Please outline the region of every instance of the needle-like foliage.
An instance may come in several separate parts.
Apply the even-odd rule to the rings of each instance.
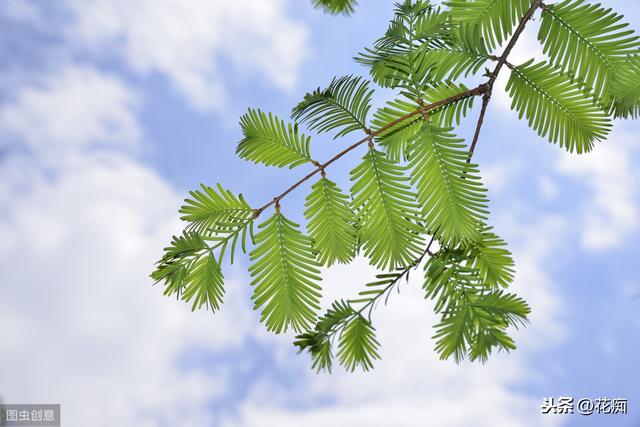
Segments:
[[[453,355],[455,361],[459,363],[467,357],[472,361],[477,360],[486,361],[492,349],[496,347],[500,350],[509,351],[516,348],[514,341],[506,332],[507,327],[518,327],[526,323],[526,318],[531,311],[525,301],[513,294],[497,291],[484,294],[465,293],[461,302],[450,308],[446,315],[436,327],[436,332],[433,338],[436,340],[436,350],[440,355],[441,359],[447,359]]]
[[[293,168],[305,163],[312,163],[309,146],[310,138],[298,132],[298,125],[287,124],[270,113],[268,115],[259,110],[250,109],[247,113],[241,117],[240,123],[244,136],[237,147],[236,152],[241,158],[258,163],[262,163],[268,166],[286,167]]]
[[[434,330],[435,349],[442,359],[486,361],[492,351],[512,351],[516,346],[510,332],[526,323],[530,310],[524,299],[506,291],[517,275],[511,253],[489,224],[488,199],[478,166],[472,161],[501,71],[511,73],[506,89],[512,100],[512,107],[538,135],[571,152],[586,153],[607,137],[615,118],[640,118],[640,41],[618,13],[583,0],[562,0],[556,4],[533,0],[450,0],[437,7],[427,0],[403,0],[395,5],[394,16],[382,37],[356,57],[356,61],[368,67],[373,82],[352,75],[333,79],[328,87],[307,93],[291,112],[292,124],[252,108],[239,120],[244,136],[236,148],[241,159],[280,168],[307,167],[287,188],[273,192],[263,205],[255,209],[243,198],[218,185],[192,191],[179,212],[186,228],[167,245],[151,276],[155,282],[164,284],[164,294],[190,303],[192,310],[203,307],[217,312],[225,292],[222,269],[241,252],[249,253],[254,305],[269,332],[298,332],[294,345],[311,356],[313,370],[330,372],[336,359],[347,371],[370,370],[381,354],[372,321],[373,312],[406,282],[409,286],[411,271],[424,268],[424,296],[432,302],[439,319]],[[336,300],[320,318],[321,271],[338,263],[348,263],[363,255],[378,270],[354,298]],[[537,58],[515,67],[508,57],[537,13],[543,15],[538,37],[547,58]],[[310,138],[297,130],[300,123],[314,133],[331,132],[338,140],[358,133],[325,162],[313,160]],[[308,236],[302,233],[300,226],[284,216],[281,201],[296,189],[314,181],[303,208]],[[327,179],[327,170],[352,151],[369,148],[359,162],[350,166],[350,197],[339,188],[345,183]],[[353,13],[356,0],[311,0],[314,5],[332,14]],[[477,104],[476,97],[483,97],[470,143],[456,136],[455,127],[463,124]],[[373,84],[395,90],[395,97],[374,101]],[[276,211],[254,231],[254,223],[273,207]],[[376,101],[382,105],[370,118],[370,110]],[[467,88],[471,79],[482,79],[476,87]],[[265,184],[250,182],[266,192]]]
[[[480,280],[487,286],[493,289],[500,288],[505,288],[509,286],[513,280],[515,272],[514,267],[515,264],[512,258],[510,251],[506,249],[506,243],[489,229],[486,229],[481,232],[481,238],[468,247],[468,257],[471,261],[470,266],[478,271]]]
[[[268,330],[277,333],[285,332],[290,328],[297,332],[308,329],[314,320],[319,309],[320,287],[319,265],[314,256],[311,239],[299,232],[299,225],[287,219],[280,212],[276,212],[273,216],[259,226],[260,230],[255,236],[255,249],[250,253],[252,264],[248,269],[253,279],[251,285],[255,287],[252,298],[255,309],[263,308],[261,318]]]
[[[189,301],[193,300],[192,307],[192,311],[205,305],[215,311],[219,309],[224,293],[224,287],[223,276],[219,265],[215,257],[211,254],[205,254],[197,259],[194,263],[187,276],[184,290],[183,299]]]
[[[357,233],[353,222],[354,216],[349,203],[349,198],[334,182],[323,176],[319,181],[313,185],[311,193],[307,196],[304,215],[308,222],[307,227],[309,234],[314,239],[314,247],[319,253],[319,260],[321,264],[329,266],[336,262],[347,263],[353,259],[357,250]]]
[[[578,154],[591,151],[596,141],[605,139],[611,126],[610,121],[605,112],[596,105],[588,94],[576,83],[558,69],[544,62],[536,63],[531,60],[524,64],[514,68],[507,86],[507,90],[512,99],[512,108],[519,113],[520,118],[525,117],[532,128],[542,137],[546,137],[553,143],[557,143],[571,153],[575,150]]]
[[[506,293],[501,290],[494,290],[492,284],[482,281],[486,276],[475,267],[477,260],[463,249],[453,249],[443,248],[425,264],[425,285],[426,297],[436,300],[435,311],[441,314],[441,321],[436,326],[436,332],[433,338],[436,340],[436,350],[443,360],[453,356],[455,361],[459,362],[465,359],[486,361],[492,348],[508,351],[515,349],[515,344],[506,332],[506,328],[524,325],[530,310],[529,306],[520,298],[515,295]],[[488,262],[495,261],[498,269],[505,261],[494,257]]]
[[[450,7],[452,17],[455,23],[459,24],[460,31],[470,40],[475,40],[478,46],[485,44],[492,50],[506,40],[531,4],[530,0],[457,0],[444,3]]]
[[[332,130],[339,129],[334,139],[340,138],[356,130],[364,131],[368,128],[367,123],[367,115],[370,107],[373,90],[369,89],[369,82],[360,77],[347,76],[333,80],[325,90],[318,89],[311,93],[306,94],[303,100],[292,110],[292,118],[301,123],[308,123],[310,130],[315,130],[320,133]]]
[[[233,228],[235,224],[242,224],[252,215],[253,210],[246,201],[241,194],[237,196],[230,191],[225,189],[219,184],[217,184],[217,190],[211,187],[201,184],[201,190],[190,191],[191,199],[186,199],[185,204],[180,210],[182,220],[189,222],[187,229],[202,234],[210,234],[218,232],[222,229]]]
[[[468,154],[463,140],[451,133],[452,128],[441,128],[425,122],[412,145],[412,151],[410,163],[412,182],[416,187],[418,200],[422,207],[426,228],[437,234],[438,238],[446,244],[463,241],[474,241],[478,239],[480,229],[486,218],[488,201],[485,194],[485,190],[480,181],[477,166],[467,162]]]
[[[473,107],[475,98],[471,97],[444,105],[433,110],[429,114],[430,120],[439,127],[446,128],[451,128],[455,125],[459,125]],[[422,99],[425,104],[429,104],[434,103],[440,100],[449,98],[457,94],[467,91],[468,89],[463,83],[444,82],[435,86],[427,88],[424,93]]]
[[[331,14],[340,14],[349,15],[353,13],[357,4],[357,0],[312,0],[312,3],[315,7],[320,8]]]
[[[333,338],[340,328],[345,326],[349,319],[357,315],[357,313],[348,302],[340,300],[334,302],[324,315],[318,319],[313,331],[308,331],[297,336],[294,344],[299,348],[299,352],[308,351],[312,358],[312,369],[316,369],[317,372],[326,371],[331,372],[334,357],[332,349],[332,342]]]
[[[419,131],[422,125],[423,121],[420,115],[416,115],[409,119],[402,121],[396,125],[381,131],[387,125],[412,112],[417,110],[420,106],[416,101],[412,101],[401,97],[400,99],[389,101],[386,106],[382,107],[375,112],[372,122],[373,129],[377,134],[377,140],[385,149],[386,154],[393,160],[397,162],[408,159],[411,151],[410,146],[413,141],[414,137]]]
[[[568,0],[557,4],[550,5],[542,12],[542,22],[538,37],[552,63],[560,67],[563,72],[569,71],[598,96],[607,95],[609,91],[616,64],[631,54],[638,53],[638,38],[626,23],[621,22],[622,16],[604,8],[599,4],[590,4],[580,0]]]
[[[359,366],[366,371],[373,368],[373,360],[381,358],[378,353],[379,343],[376,339],[375,330],[369,320],[358,314],[348,322],[339,338],[338,352],[337,356],[340,362],[347,370],[353,372]]]
[[[363,158],[363,162],[351,171],[351,179],[354,183],[351,189],[354,210],[356,211],[364,255],[368,257],[373,265],[379,268],[389,270],[408,265],[419,255],[423,240],[421,236],[422,230],[416,223],[420,218],[414,194],[408,184],[409,178],[405,176],[404,167],[386,157],[382,151],[370,150]]]
[[[613,101],[612,109],[613,113],[616,118],[636,118],[640,117],[640,55],[635,55],[618,64],[614,72],[612,88],[611,93]]]

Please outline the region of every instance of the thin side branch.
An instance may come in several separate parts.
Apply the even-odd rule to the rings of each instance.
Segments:
[[[542,0],[535,0],[523,17],[520,22],[503,53],[500,57],[492,56],[489,58],[498,62],[488,81],[479,87],[484,86],[482,106],[467,160],[467,164],[471,161],[477,144],[486,113],[491,97],[493,87],[502,68],[505,65],[510,68],[514,68],[507,60],[517,41],[524,30],[528,21],[530,20],[537,8],[542,7]],[[379,298],[393,288],[401,278],[405,277],[411,269],[417,267],[422,261],[426,255],[431,255],[430,249],[435,239],[435,232],[430,241],[423,254],[417,259],[403,270],[398,279],[391,283],[378,295],[371,300],[356,313],[361,314],[368,306],[371,310]]]
[[[475,130],[473,139],[470,148],[467,163],[471,162],[472,157],[475,150],[484,121],[484,119],[492,94],[493,87],[503,66],[506,65],[510,68],[513,68],[507,61],[508,57],[526,26],[526,25],[538,8],[543,7],[543,0],[534,0],[532,4],[523,17],[507,45],[504,51],[500,57],[492,56],[490,59],[497,60],[497,64],[490,76],[486,84],[488,88],[484,94],[482,106],[478,121]]]
[[[256,218],[267,208],[278,203],[291,192],[318,173],[323,171],[327,167],[343,156],[366,142],[370,142],[377,136],[391,128],[420,113],[425,113],[440,107],[468,98],[486,93],[487,89],[487,84],[482,84],[474,88],[460,93],[431,104],[425,105],[397,119],[374,131],[337,154],[326,162],[316,165],[315,169],[294,184],[282,193],[263,206],[254,210],[254,218]]]

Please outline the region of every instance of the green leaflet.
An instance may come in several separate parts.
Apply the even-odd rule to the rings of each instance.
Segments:
[[[320,8],[329,13],[334,14],[341,14],[348,15],[352,14],[355,10],[355,6],[357,6],[357,0],[312,0],[312,4],[317,8]]]
[[[430,111],[429,116],[432,122],[438,126],[444,128],[451,128],[454,124],[459,125],[468,112],[472,109],[475,97],[469,97],[459,101],[442,106]],[[450,82],[446,82],[434,87],[427,88],[423,95],[423,100],[425,104],[431,104],[441,100],[446,99],[470,89],[463,84],[459,84]]]
[[[315,319],[321,293],[320,280],[318,268],[319,264],[314,257],[311,239],[301,233],[298,225],[285,218],[280,212],[276,212],[273,216],[259,226],[260,230],[255,236],[256,248],[250,253],[252,264],[249,269],[252,279],[251,285],[255,287],[252,298],[255,309],[263,308],[261,318],[268,330],[277,333],[285,332],[290,328],[297,332],[308,329]]]
[[[353,372],[359,365],[365,372],[373,368],[373,360],[381,358],[378,353],[379,343],[376,339],[375,330],[369,321],[361,315],[358,315],[349,320],[339,338],[337,357],[346,370]]]
[[[217,190],[202,184],[200,190],[190,192],[192,199],[186,199],[180,210],[182,220],[189,222],[186,230],[193,231],[201,236],[206,242],[212,242],[211,250],[219,250],[218,263],[221,264],[230,245],[230,252],[231,264],[235,258],[235,249],[240,239],[242,252],[246,253],[246,243],[248,231],[253,222],[253,210],[241,195],[236,196],[230,191],[225,189],[218,183]]]
[[[325,132],[336,129],[340,129],[333,139],[345,136],[349,133],[357,130],[364,131],[368,130],[367,121],[367,115],[371,105],[371,98],[374,91],[369,89],[368,82],[360,77],[346,76],[338,79],[334,78],[328,87],[323,90],[318,89],[311,93],[307,93],[302,101],[292,110],[292,118],[301,123],[309,123],[309,129],[319,132]]]
[[[532,3],[530,0],[476,0],[470,1],[456,0],[444,2],[450,8],[453,21],[460,26],[463,37],[469,40],[478,40],[480,46],[484,42],[492,50],[506,40]],[[473,37],[468,37],[463,33],[471,33]]]
[[[193,300],[192,311],[204,305],[214,311],[218,310],[223,298],[224,290],[223,276],[219,265],[215,258],[212,254],[205,254],[196,260],[193,265],[186,278],[185,290],[182,299],[186,301]]]
[[[208,250],[208,246],[201,236],[194,232],[185,232],[180,236],[174,236],[170,245],[164,248],[164,256],[156,263],[157,267],[152,273],[151,276],[155,283],[164,282],[165,286],[164,295],[172,295],[181,296],[190,267],[195,259],[199,257],[203,251]]]
[[[532,128],[542,137],[546,137],[553,143],[557,143],[571,153],[576,150],[578,154],[590,151],[596,141],[605,139],[611,127],[610,121],[606,114],[595,105],[588,94],[567,76],[561,73],[558,69],[543,62],[535,64],[531,60],[513,69],[506,89],[512,99],[512,109],[518,112],[520,118],[525,117]]]
[[[164,295],[174,295],[186,302],[192,301],[192,311],[201,308],[203,305],[214,312],[218,310],[224,295],[224,289],[223,276],[218,262],[213,255],[210,249],[202,237],[194,232],[185,232],[180,236],[174,236],[170,246],[165,249],[165,254],[158,263],[158,266],[151,276],[157,282],[165,282]]]
[[[617,63],[628,56],[639,52],[638,37],[633,35],[633,30],[627,29],[628,24],[620,22],[623,17],[604,8],[598,4],[592,5],[579,0],[570,0],[550,5],[542,12],[542,22],[538,36],[539,41],[544,45],[544,53],[548,55],[552,63],[560,67],[563,73],[568,71],[582,82],[598,97],[607,96],[611,87],[611,80]]]
[[[486,197],[486,189],[482,186],[476,166],[467,162],[468,152],[462,139],[456,138],[449,129],[439,128],[430,124],[424,124],[421,131],[415,136],[410,163],[412,182],[416,187],[418,200],[422,207],[427,229],[436,235],[445,245],[462,241],[476,241],[479,237],[479,232],[486,218],[488,201]]]
[[[424,285],[425,297],[436,301],[434,309],[437,313],[446,312],[456,305],[465,293],[481,293],[488,288],[481,280],[478,270],[470,266],[464,249],[454,249],[444,248],[432,256],[425,265],[425,280]]]
[[[493,289],[501,287],[506,289],[513,280],[514,276],[514,262],[510,253],[506,248],[506,243],[499,237],[492,233],[489,228],[482,231],[480,240],[472,243],[468,249],[468,255],[471,261],[470,266],[478,271],[479,277],[482,282]]]
[[[438,8],[431,7],[428,2],[405,2],[396,6],[396,13],[385,35],[374,43],[373,48],[366,48],[355,60],[369,68],[374,81],[384,87],[399,87],[412,94],[419,94],[428,82],[433,68],[438,65],[439,60],[446,59],[446,53],[442,52],[438,58],[434,56],[425,56],[432,49],[443,49],[449,46],[451,36],[449,15]]]
[[[334,302],[324,315],[318,319],[314,329],[306,332],[297,336],[294,345],[299,348],[299,352],[308,351],[312,358],[312,368],[319,372],[324,371],[331,372],[333,363],[332,340],[333,336],[343,328],[348,320],[357,314],[350,304],[344,301],[340,300]]]
[[[242,224],[253,214],[253,210],[244,199],[242,195],[236,196],[230,191],[225,189],[219,184],[214,188],[201,184],[201,190],[190,191],[191,199],[185,199],[185,205],[182,206],[179,212],[182,214],[181,219],[190,223],[187,228],[201,234],[210,234],[235,226],[233,225]]]
[[[442,360],[447,359],[452,356],[457,363],[461,362],[466,356],[472,361],[479,360],[484,363],[494,347],[507,351],[514,350],[516,346],[513,340],[506,332],[507,327],[517,327],[526,323],[530,309],[526,302],[515,295],[498,291],[490,293],[477,295],[467,295],[464,301],[452,307],[449,311],[436,326],[436,332],[433,337],[436,341],[436,349]]]
[[[425,231],[416,224],[420,220],[414,194],[406,182],[410,179],[404,176],[406,168],[387,158],[382,152],[372,149],[364,156],[361,164],[351,171],[353,206],[357,215],[364,254],[370,259],[371,264],[382,269],[392,269],[408,265],[420,255],[423,240],[420,234]]]
[[[436,326],[436,350],[440,353],[441,359],[447,359],[452,356],[457,363],[465,359],[486,361],[493,347],[508,351],[516,348],[515,344],[505,331],[509,327],[517,327],[526,323],[530,308],[522,299],[512,294],[505,293],[501,290],[494,290],[493,284],[482,281],[485,276],[476,267],[476,260],[469,256],[473,251],[464,247],[455,249],[443,248],[425,264],[425,285],[426,297],[436,300],[435,311],[441,314],[441,320]],[[489,263],[497,260],[493,258],[483,260]],[[498,268],[504,263],[499,259],[497,263]]]
[[[298,125],[287,124],[270,113],[268,116],[260,110],[249,109],[247,113],[242,116],[240,122],[244,137],[237,146],[236,153],[243,159],[272,166],[293,168],[305,163],[313,163],[309,150],[310,138],[298,133]]]
[[[314,248],[319,251],[319,263],[329,266],[336,262],[347,263],[353,259],[356,253],[357,247],[356,231],[352,221],[354,216],[349,204],[349,197],[343,193],[337,185],[325,177],[323,177],[313,185],[311,193],[307,196],[304,215],[308,222],[307,229],[314,242]]]
[[[415,114],[414,116],[401,122],[394,126],[392,126],[378,134],[376,138],[385,149],[386,154],[393,160],[397,162],[403,160],[407,160],[410,153],[410,144],[412,143],[414,135],[420,130],[423,120],[421,114]],[[378,132],[390,123],[394,122],[406,115],[418,110],[419,106],[416,102],[402,99],[389,101],[386,106],[377,110],[372,121],[373,131]]]
[[[616,64],[613,76],[613,81],[611,93],[612,97],[612,112],[616,118],[636,118],[640,117],[640,55],[636,55]]]

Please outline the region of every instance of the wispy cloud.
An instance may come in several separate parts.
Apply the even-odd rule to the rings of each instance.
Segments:
[[[299,67],[307,56],[308,33],[305,27],[287,14],[287,2],[283,0],[251,0],[239,2],[216,0],[189,2],[178,0],[163,0],[151,2],[142,0],[69,0],[68,5],[74,20],[67,29],[69,43],[76,48],[101,55],[113,54],[125,61],[131,69],[144,75],[155,73],[165,76],[193,107],[203,110],[220,109],[227,101],[226,85],[231,74],[260,76],[260,80],[284,89],[290,89],[297,81]],[[225,64],[229,64],[234,72],[224,73]]]

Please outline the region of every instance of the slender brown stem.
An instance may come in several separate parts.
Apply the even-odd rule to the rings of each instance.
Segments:
[[[365,137],[346,148],[327,161],[321,164],[317,164],[315,169],[295,183],[282,193],[274,198],[263,206],[254,210],[254,218],[257,218],[264,210],[273,205],[278,203],[285,197],[299,186],[318,173],[324,171],[324,169],[354,149],[366,142],[371,143],[375,137],[395,126],[416,115],[421,113],[425,113],[440,107],[465,99],[483,94],[488,89],[485,83],[474,88],[430,104],[422,106],[414,111],[410,112],[378,129],[372,132]]]
[[[509,68],[513,67],[506,61],[527,24],[537,9],[543,5],[543,0],[534,0],[530,7],[522,18],[507,45],[504,51],[500,57],[493,56],[490,58],[497,61],[497,65],[491,74],[486,84],[487,88],[483,96],[483,101],[482,106],[467,159],[467,163],[471,162],[472,157],[476,148],[480,133],[492,94],[493,87],[502,68],[506,64]]]

